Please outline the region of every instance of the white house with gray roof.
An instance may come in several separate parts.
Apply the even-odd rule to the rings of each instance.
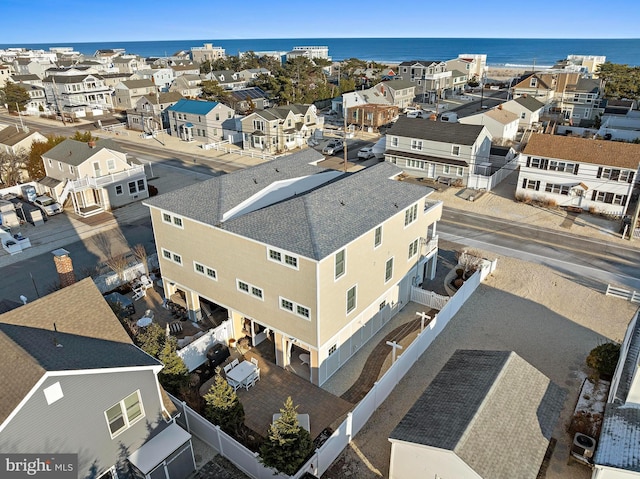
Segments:
[[[263,342],[274,350],[277,365],[284,367],[295,363],[296,371],[314,384],[321,385],[355,353],[409,301],[411,286],[434,276],[438,248],[436,226],[442,211],[442,203],[429,200],[431,188],[396,180],[402,170],[388,163],[381,163],[355,173],[347,173],[316,166],[324,157],[313,149],[306,150],[149,199],[144,203],[150,207],[166,298],[179,293],[185,298],[189,313],[194,320],[202,315],[203,304],[226,309],[232,325],[232,338],[248,337],[254,347]],[[310,366],[300,367],[299,354],[308,354]]]
[[[157,375],[163,368],[162,363],[135,346],[91,279],[87,278],[44,297],[0,315],[0,380],[2,387],[0,398],[0,449],[2,453],[39,454],[55,461],[58,454],[78,454],[73,476],[82,479],[111,479],[133,477],[148,479],[186,479],[195,469],[191,435],[176,423],[177,410],[158,381]],[[0,468],[0,477],[10,477],[12,473],[6,474],[4,460]]]
[[[385,161],[395,164],[411,176],[445,181],[451,184],[458,182],[462,185],[468,185],[470,175],[479,174],[484,164],[489,164],[492,136],[484,125],[468,125],[401,116],[386,135]]]
[[[85,217],[94,215],[148,197],[148,188],[144,166],[133,162],[112,139],[103,139],[86,143],[70,139],[67,139],[42,155],[46,176],[37,182],[45,187],[52,198],[62,204],[70,197],[76,214]]]
[[[514,352],[506,351],[487,351],[457,350],[448,361],[389,436],[391,444],[390,472],[389,477],[395,479],[436,478],[493,479],[536,479],[564,402],[565,393],[544,375]]]
[[[540,117],[545,105],[543,103],[531,96],[524,95],[501,104],[503,109],[517,115],[519,119],[519,129],[523,130],[531,127],[540,121]]]

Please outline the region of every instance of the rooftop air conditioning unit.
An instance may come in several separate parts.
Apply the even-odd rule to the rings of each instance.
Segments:
[[[577,459],[591,464],[594,453],[596,445],[596,440],[590,437],[580,433],[576,433],[574,437],[573,443],[571,447],[571,455]]]

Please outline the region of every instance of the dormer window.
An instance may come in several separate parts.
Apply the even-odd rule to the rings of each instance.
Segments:
[[[534,87],[533,88],[537,87],[537,79],[536,77],[532,77],[530,80],[530,87]]]

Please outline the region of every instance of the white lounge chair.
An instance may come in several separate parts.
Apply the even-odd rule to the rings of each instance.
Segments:
[[[141,287],[145,290],[153,287],[153,283],[146,275],[142,275],[139,279]]]

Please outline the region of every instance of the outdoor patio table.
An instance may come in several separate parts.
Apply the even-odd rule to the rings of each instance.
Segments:
[[[225,375],[229,378],[239,383],[244,386],[246,381],[256,370],[256,366],[249,361],[245,360],[238,365],[232,369]]]

